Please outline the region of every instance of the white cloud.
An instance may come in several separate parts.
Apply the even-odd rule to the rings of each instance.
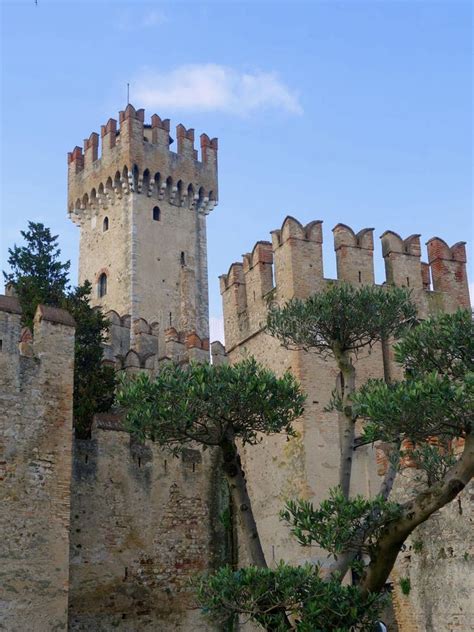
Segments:
[[[224,344],[225,343],[224,332],[224,323],[222,317],[211,316],[209,321],[210,335],[210,341],[212,342],[218,340]]]
[[[142,74],[134,84],[134,98],[146,107],[168,109],[219,111],[235,114],[245,115],[257,110],[276,109],[299,115],[303,112],[296,93],[284,84],[275,72],[256,71],[252,73],[239,72],[229,67],[212,63],[184,65],[168,72],[147,72]]]
[[[135,12],[126,10],[119,13],[117,18],[116,27],[122,31],[133,31],[138,29],[149,28],[162,25],[168,21],[166,14],[162,10],[154,8],[142,15]]]

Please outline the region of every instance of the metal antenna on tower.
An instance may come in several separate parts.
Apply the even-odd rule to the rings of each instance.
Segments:
[[[128,82],[127,85],[127,106],[130,102],[129,97],[129,88],[130,84]]]

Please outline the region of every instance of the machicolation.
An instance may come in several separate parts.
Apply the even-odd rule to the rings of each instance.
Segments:
[[[106,209],[118,199],[132,192],[139,193],[159,201],[165,199],[173,205],[191,208],[197,208],[206,213],[210,212],[217,202],[218,193],[216,172],[218,143],[216,138],[211,139],[204,133],[200,135],[201,160],[198,160],[198,153],[194,148],[194,131],[179,124],[176,129],[177,152],[171,151],[170,121],[155,114],[151,117],[151,124],[144,124],[145,113],[143,109],[137,110],[130,104],[119,115],[120,128],[112,117],[106,124],[101,126],[101,155],[99,151],[99,135],[95,131],[84,142],[84,149],[77,146],[68,155],[68,176],[69,182],[68,209],[72,220],[77,223],[97,213],[98,209]]]

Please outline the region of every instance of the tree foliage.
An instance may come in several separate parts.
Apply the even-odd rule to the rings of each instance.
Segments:
[[[463,437],[472,432],[474,421],[474,326],[471,314],[466,310],[460,310],[454,314],[445,314],[424,322],[406,334],[395,346],[396,360],[404,366],[406,377],[403,381],[388,385],[381,380],[369,380],[354,397],[357,413],[366,419],[365,435],[370,441],[401,439],[407,438],[420,441],[436,437],[442,441],[453,438]]]
[[[3,272],[6,283],[11,283],[22,307],[22,323],[31,329],[38,304],[44,304],[62,308],[70,312],[76,322],[75,341],[74,386],[73,411],[75,429],[78,436],[86,438],[89,434],[94,413],[107,411],[113,403],[115,384],[115,374],[113,368],[102,365],[103,347],[108,329],[108,324],[100,309],[92,309],[88,301],[93,287],[88,281],[75,288],[70,288],[69,277],[70,262],[61,263],[57,236],[53,236],[50,230],[41,223],[28,222],[28,230],[21,232],[26,244],[22,246],[15,246],[9,250],[10,273]]]
[[[76,322],[75,341],[73,414],[76,433],[80,438],[87,438],[90,433],[91,425],[94,414],[108,411],[114,403],[115,391],[115,368],[103,364],[103,348],[108,330],[108,322],[100,309],[92,309],[89,303],[89,299],[92,289],[91,285],[87,280],[83,285],[76,288],[63,298],[60,305],[71,313]]]
[[[27,231],[20,231],[25,243],[24,247],[15,245],[8,250],[9,254],[8,262],[11,272],[3,272],[5,283],[11,283],[14,287],[22,308],[22,321],[25,326],[32,328],[34,315],[37,305],[42,304],[56,306],[60,305],[69,287],[69,277],[70,261],[63,263],[59,259],[61,251],[58,246],[58,236],[52,235],[50,229],[41,224],[29,221]]]
[[[347,500],[341,492],[340,488],[336,487],[329,491],[329,498],[321,502],[318,508],[314,508],[311,502],[304,500],[288,501],[285,509],[280,515],[291,527],[291,532],[302,546],[309,546],[316,544],[336,557],[340,553],[349,548],[356,546],[360,547],[362,541],[367,548],[374,543],[381,527],[399,515],[400,509],[398,503],[392,503],[379,496],[369,499],[359,495]]]
[[[402,466],[407,457],[419,468],[418,485],[413,490],[413,497],[401,505],[378,497],[368,500],[358,497],[347,500],[338,489],[332,491],[329,498],[316,509],[307,501],[291,501],[283,514],[301,545],[317,543],[335,557],[341,555],[349,561],[354,558],[346,553],[351,550],[368,555],[369,562],[362,570],[361,589],[364,595],[381,590],[391,570],[403,543],[413,530],[456,496],[472,478],[474,471],[473,405],[474,349],[473,325],[470,313],[460,311],[454,314],[438,316],[407,330],[395,347],[396,357],[405,369],[405,380],[388,384],[383,380],[370,380],[356,393],[352,394],[353,410],[364,423],[363,440],[367,442],[384,441],[400,447],[398,461]],[[465,439],[465,450],[459,455],[452,450],[452,439]],[[332,569],[340,570],[342,566],[335,564]]]
[[[227,566],[212,575],[201,577],[197,582],[197,601],[201,604],[204,614],[214,623],[230,623],[238,613],[245,620],[250,620],[273,632],[282,632],[290,629],[300,632],[346,632],[353,630],[372,632],[386,599],[380,595],[362,596],[357,587],[343,584],[337,580],[326,581],[321,575],[319,567],[307,564],[296,567],[281,563],[275,569],[266,569],[251,567],[234,570]]]
[[[305,299],[293,299],[281,307],[274,307],[269,312],[267,322],[268,331],[286,347],[311,351],[326,359],[330,357],[335,359],[339,372],[331,400],[328,404],[327,410],[336,409],[339,413],[340,453],[339,483],[344,496],[348,499],[351,479],[356,417],[352,404],[352,396],[355,390],[356,377],[353,359],[364,350],[369,350],[377,343],[381,342],[383,351],[390,337],[398,337],[415,319],[416,309],[410,298],[410,293],[404,288],[391,287],[383,288],[365,285],[357,287],[344,283],[329,283],[324,290]],[[388,361],[384,355],[384,365]]]
[[[391,446],[394,473],[408,458],[418,466],[417,484],[408,500],[399,503],[389,500],[391,485],[381,485],[386,493],[369,499],[358,496],[349,498],[340,487],[329,491],[329,498],[316,507],[306,500],[290,499],[281,515],[302,546],[319,545],[333,560],[326,569],[317,572],[317,579],[307,577],[305,567],[292,568],[284,565],[261,574],[253,569],[234,571],[227,569],[200,581],[199,602],[210,613],[220,617],[233,612],[246,615],[268,630],[368,630],[377,614],[365,600],[378,600],[402,546],[415,528],[456,497],[474,476],[473,376],[474,372],[474,333],[471,315],[468,311],[434,317],[422,323],[415,323],[413,309],[406,292],[388,292],[395,302],[379,322],[363,304],[384,291],[349,290],[343,287],[304,302],[298,301],[272,313],[269,318],[270,328],[284,344],[336,356],[341,348],[352,354],[390,334],[402,336],[395,347],[395,356],[405,369],[405,378],[400,381],[370,380],[358,391],[342,392],[341,403],[347,421],[359,418],[364,428],[359,443],[383,441],[385,446]],[[342,580],[350,567],[357,571],[360,580],[346,592]],[[277,603],[291,617],[274,621],[272,609]],[[357,322],[365,310],[373,324],[370,328]],[[337,316],[337,323],[329,327],[320,323]],[[339,368],[347,374],[347,354]],[[337,295],[341,300],[342,315],[337,315]],[[395,320],[389,327],[390,310]],[[340,620],[330,618],[342,612]],[[459,439],[465,443],[460,453]],[[354,330],[347,324],[352,318]]]
[[[292,299],[282,307],[273,308],[269,313],[267,325],[269,333],[276,337],[286,347],[298,348],[315,352],[325,357],[331,356],[336,357],[344,352],[357,353],[364,348],[370,348],[377,342],[390,336],[397,337],[415,317],[416,310],[406,289],[395,287],[383,288],[365,285],[357,288],[351,285],[344,284],[329,284],[326,290],[315,294],[306,299]]]
[[[257,444],[264,434],[285,433],[289,435],[293,434],[291,422],[302,414],[304,398],[294,377],[288,372],[279,379],[274,373],[259,365],[253,358],[234,365],[192,364],[186,368],[173,363],[164,366],[155,378],[140,374],[130,381],[124,380],[118,394],[118,403],[125,408],[127,428],[141,439],[150,438],[175,453],[179,453],[187,443],[194,442],[207,446],[220,446],[230,433],[245,444]]]

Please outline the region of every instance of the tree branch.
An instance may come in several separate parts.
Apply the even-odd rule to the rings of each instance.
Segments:
[[[361,586],[364,596],[371,592],[379,592],[383,587],[394,565],[399,552],[403,543],[416,527],[428,519],[433,513],[449,503],[461,492],[474,476],[474,434],[466,436],[464,451],[460,459],[447,473],[444,480],[428,489],[422,491],[412,500],[403,505],[401,517],[391,522],[383,531],[371,556],[371,561],[366,570],[362,579]]]

